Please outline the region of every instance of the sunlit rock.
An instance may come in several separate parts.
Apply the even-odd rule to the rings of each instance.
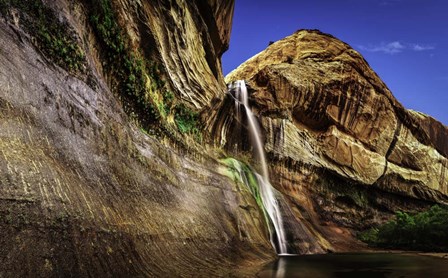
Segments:
[[[357,231],[385,221],[396,210],[420,210],[434,202],[448,203],[447,157],[446,140],[447,128],[435,120],[422,114],[406,110],[393,96],[390,91],[359,53],[346,44],[329,35],[324,34],[316,30],[300,30],[290,36],[271,44],[268,48],[251,58],[226,76],[226,81],[245,80],[249,85],[250,103],[264,129],[265,149],[270,159],[273,184],[288,197],[292,207],[297,207],[301,215],[296,217],[302,221],[307,222],[319,235],[331,242],[329,249],[344,250],[358,248],[356,241],[350,240]],[[229,150],[235,150],[234,124],[231,120],[232,112],[225,102],[215,107],[221,117],[209,119],[208,127],[216,141]],[[336,227],[343,228],[339,234],[334,232]],[[243,145],[240,150],[251,150]]]

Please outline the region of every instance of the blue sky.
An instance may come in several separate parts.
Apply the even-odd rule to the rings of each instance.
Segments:
[[[333,35],[347,43],[360,52],[392,91],[395,96],[405,107],[426,113],[434,117],[448,126],[448,0],[296,0],[280,0],[276,1],[260,0],[236,0],[230,48],[223,56],[223,70],[225,75],[249,58],[267,47],[269,41],[275,41],[285,37],[300,29],[317,29]]]

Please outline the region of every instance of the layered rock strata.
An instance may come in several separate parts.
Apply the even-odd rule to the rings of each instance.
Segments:
[[[383,221],[396,210],[422,209],[432,203],[448,203],[448,193],[446,137],[448,129],[437,121],[420,113],[406,110],[393,96],[391,92],[357,51],[333,37],[314,30],[301,30],[286,38],[276,42],[244,63],[226,77],[226,81],[246,80],[250,87],[252,105],[264,130],[265,148],[271,161],[271,176],[278,179],[273,184],[290,198],[293,207],[301,209],[312,225],[331,238],[335,234],[324,232],[329,228],[335,230],[334,226],[359,230]],[[216,108],[217,119],[209,121],[209,129],[216,138],[216,142],[230,150],[235,149],[236,141],[233,137],[235,125],[232,113],[220,113],[232,109],[224,103]],[[343,231],[353,235],[354,231]]]
[[[160,276],[253,276],[259,266],[275,256],[268,234],[267,223],[250,190],[225,170],[218,159],[228,154],[248,161],[251,146],[242,125],[234,122],[233,101],[226,97],[220,59],[229,44],[234,1],[194,1],[172,0],[138,1],[118,0],[68,1],[0,0],[0,276]],[[356,231],[387,220],[396,209],[412,210],[447,201],[447,129],[435,120],[422,114],[405,110],[358,53],[333,37],[314,31],[301,31],[272,45],[228,76],[227,80],[246,79],[251,87],[251,103],[262,125],[273,185],[284,194],[279,197],[291,250],[301,253],[317,253],[364,248],[353,237]]]
[[[43,277],[69,276],[82,277],[157,277],[253,275],[254,267],[275,257],[264,219],[248,188],[218,173],[221,165],[189,135],[178,135],[184,142],[170,140],[168,135],[150,136],[134,119],[142,115],[126,114],[123,99],[134,92],[131,84],[137,84],[138,57],[159,65],[158,76],[173,93],[175,99],[191,109],[200,110],[226,90],[220,68],[220,56],[228,45],[234,1],[59,1],[0,1],[0,277],[36,276]],[[131,69],[122,77],[123,70],[113,67],[121,62]],[[129,85],[126,92],[122,91],[119,84]]]

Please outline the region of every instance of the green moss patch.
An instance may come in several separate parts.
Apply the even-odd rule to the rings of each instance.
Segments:
[[[264,215],[266,223],[271,223],[267,212],[264,206],[261,198],[258,180],[253,170],[246,164],[238,160],[228,157],[230,158],[225,158],[220,160],[220,162],[227,166],[228,172],[227,170],[225,174],[230,178],[236,182],[245,185],[248,190],[249,190],[256,201],[257,205],[262,211]]]
[[[94,0],[89,2],[87,10],[89,11],[89,21],[101,46],[101,58],[104,62],[103,64],[106,71],[113,79],[111,89],[121,98],[125,112],[133,118],[139,121],[146,130],[157,121],[160,115],[154,107],[150,92],[157,89],[156,82],[151,82],[147,74],[148,68],[147,62],[139,55],[132,52],[129,48],[126,38],[122,33],[115,14],[110,0]]]
[[[50,8],[44,5],[41,0],[0,0],[0,13],[8,20],[12,20],[13,11],[17,11],[21,28],[34,38],[32,41],[38,49],[42,51],[47,58],[68,71],[72,73],[85,73],[86,69],[85,65],[86,61],[84,53],[82,49],[78,44],[77,37],[75,33],[66,22],[60,21],[55,12]]]
[[[88,3],[90,12],[89,19],[95,34],[102,46],[102,58],[106,61],[105,67],[109,74],[115,79],[115,83],[112,89],[120,96],[126,113],[138,121],[145,130],[152,130],[168,124],[167,118],[171,115],[174,120],[175,125],[178,131],[183,134],[191,134],[200,139],[199,122],[198,113],[194,111],[182,103],[178,103],[173,92],[169,90],[165,82],[161,77],[162,70],[155,61],[148,61],[139,53],[135,53],[130,49],[127,37],[122,32],[117,20],[117,16],[114,11],[112,4],[110,0],[94,0]]]
[[[180,105],[175,106],[175,121],[179,131],[182,133],[189,133],[194,134],[196,135],[200,133],[199,130],[199,123],[198,114],[183,104],[178,104]]]
[[[91,1],[83,1],[88,20],[99,45],[101,61],[105,72],[108,76],[109,85],[111,89],[120,99],[125,112],[143,128],[150,135],[167,129],[176,130],[181,134],[188,134],[201,141],[200,123],[198,111],[176,99],[175,95],[162,78],[163,71],[156,61],[149,61],[138,51],[131,48],[127,35],[122,29],[118,22],[118,16],[111,0],[93,0]],[[73,74],[86,74],[87,68],[86,58],[82,49],[78,44],[80,39],[68,23],[60,19],[56,13],[41,0],[0,0],[0,14],[9,21],[15,20],[18,16],[20,27],[32,37],[31,42],[51,61]]]

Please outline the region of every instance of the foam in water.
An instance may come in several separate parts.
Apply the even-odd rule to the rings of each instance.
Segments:
[[[239,118],[242,114],[240,110],[241,105],[244,108],[248,123],[248,130],[256,157],[260,160],[261,170],[261,174],[256,174],[259,186],[260,193],[263,205],[267,212],[274,226],[279,255],[287,255],[287,245],[283,222],[279,207],[269,180],[269,175],[262,141],[260,135],[260,129],[255,118],[249,106],[248,99],[248,94],[246,85],[244,80],[239,80],[233,83],[232,82],[230,89],[234,91],[236,113]],[[274,233],[271,232],[271,242],[275,249]]]

